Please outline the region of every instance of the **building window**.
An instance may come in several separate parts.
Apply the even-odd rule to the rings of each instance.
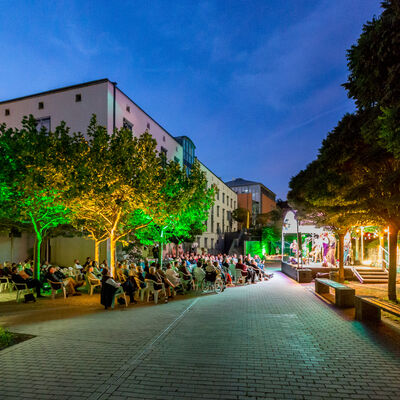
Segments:
[[[50,131],[51,127],[51,121],[50,117],[45,117],[47,118],[41,118],[36,120],[36,126],[38,131],[40,131],[43,127],[48,131]]]
[[[231,209],[233,206],[233,199],[231,197]]]
[[[222,202],[225,203],[225,193],[222,193]]]
[[[215,239],[211,238],[211,249],[215,248],[214,247],[214,240]]]
[[[5,109],[5,116],[9,116],[10,114],[10,109]]]
[[[227,194],[226,199],[227,197],[227,204],[229,208],[229,197]]]
[[[43,102],[39,102],[38,105],[38,109],[44,109],[44,103]]]
[[[133,132],[133,124],[129,121],[127,119],[123,118],[123,127],[131,132]]]
[[[207,248],[208,246],[208,238],[206,238],[208,237],[204,238],[204,247]]]
[[[81,94],[76,94],[75,97],[75,102],[81,102],[82,98]]]
[[[163,142],[167,141],[166,140],[165,136],[163,136]]]
[[[219,217],[219,211],[220,207],[218,205],[217,207],[217,217]]]
[[[218,190],[216,196],[217,200],[219,200],[219,192]]]
[[[217,234],[220,234],[221,232],[220,227],[220,223],[217,223]]]
[[[126,107],[126,111],[130,113],[130,106],[127,105]]]
[[[150,123],[147,123],[147,129],[150,129]]]

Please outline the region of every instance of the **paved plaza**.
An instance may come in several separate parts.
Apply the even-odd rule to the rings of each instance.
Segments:
[[[124,308],[108,311],[101,310],[87,314],[48,321],[35,321],[10,327],[11,331],[36,335],[31,339],[0,352],[1,381],[1,398],[8,399],[192,399],[400,399],[400,349],[398,336],[388,327],[375,328],[355,321],[349,316],[339,312],[314,295],[308,286],[299,285],[277,271],[271,281],[243,287],[230,288],[221,294],[190,297],[164,304]]]

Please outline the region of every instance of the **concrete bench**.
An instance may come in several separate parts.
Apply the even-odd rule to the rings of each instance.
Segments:
[[[353,307],[354,305],[355,290],[347,286],[332,280],[328,279],[319,278],[315,278],[315,292],[319,294],[325,294],[330,292],[329,287],[333,288],[335,291],[335,305],[342,308],[347,307]]]
[[[365,320],[369,320],[379,322],[381,319],[381,310],[390,313],[400,318],[400,306],[379,299],[373,296],[355,296],[355,318],[360,321]]]

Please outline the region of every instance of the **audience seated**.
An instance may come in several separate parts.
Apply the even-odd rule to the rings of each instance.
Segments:
[[[23,271],[19,271],[17,267],[15,265],[13,268],[12,266],[11,274],[12,280],[17,286],[18,288],[18,284],[26,284],[29,289],[34,288],[36,288],[37,296],[38,297],[43,297],[41,294],[40,290],[42,287],[42,285],[40,281],[32,278]]]
[[[102,278],[101,282],[102,284],[101,293],[101,297],[100,301],[103,306],[107,309],[109,307],[114,308],[115,299],[116,295],[124,293],[124,291],[121,284],[116,282],[110,275],[108,268],[103,268],[102,274]]]
[[[69,277],[65,277],[61,271],[52,266],[50,266],[46,275],[46,279],[49,281],[51,286],[55,289],[60,289],[61,283],[67,290],[67,297],[70,293],[74,296],[79,296],[82,294],[75,290],[84,283],[83,281],[77,282],[73,278]]]

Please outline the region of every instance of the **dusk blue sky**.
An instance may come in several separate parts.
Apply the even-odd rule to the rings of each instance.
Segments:
[[[285,199],[290,178],[303,168],[315,157],[323,139],[345,112],[352,111],[354,107],[341,85],[347,78],[346,51],[360,35],[363,23],[380,13],[380,0],[344,0],[184,1],[24,1],[0,0],[0,77],[0,101],[11,98],[106,77],[117,82],[119,87],[173,135],[189,135],[195,143],[198,158],[225,181],[238,177],[262,182],[280,197]]]

